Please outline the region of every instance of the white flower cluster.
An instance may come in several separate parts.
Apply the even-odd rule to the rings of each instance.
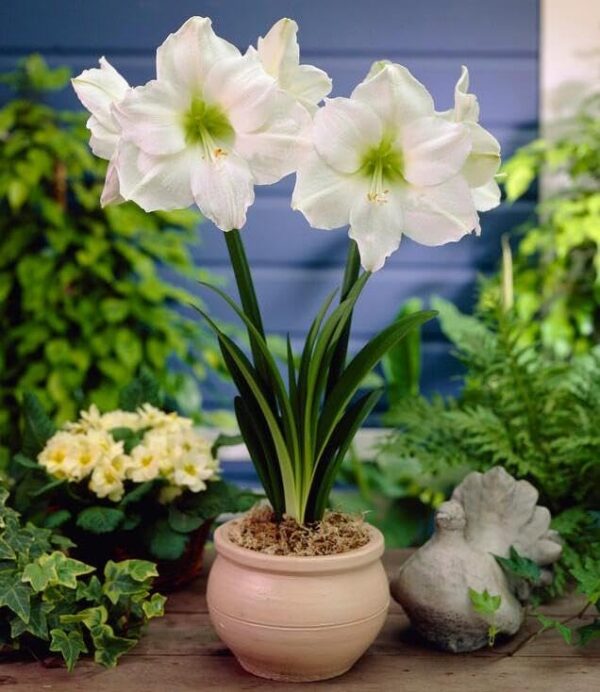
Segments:
[[[219,470],[218,461],[211,455],[211,443],[194,430],[192,421],[173,413],[166,413],[146,403],[135,412],[117,410],[102,415],[95,406],[83,412],[77,422],[67,424],[49,440],[37,459],[52,476],[74,482],[80,482],[89,477],[88,488],[100,498],[107,497],[116,503],[124,495],[124,483],[128,480],[139,483],[160,478],[168,482],[161,495],[161,501],[170,502],[185,489],[198,492],[206,489],[206,482],[217,478]],[[116,441],[111,431],[123,427],[143,434],[139,443],[126,454],[123,441]]]

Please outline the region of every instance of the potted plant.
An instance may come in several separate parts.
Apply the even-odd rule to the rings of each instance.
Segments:
[[[109,560],[146,559],[157,562],[158,575],[154,586],[166,591],[179,588],[197,577],[201,570],[204,546],[214,519],[224,512],[243,511],[256,501],[255,493],[242,491],[221,480],[215,445],[194,427],[191,419],[163,410],[155,383],[147,374],[122,391],[121,408],[103,414],[93,405],[76,420],[57,430],[32,394],[26,395],[24,410],[26,425],[22,452],[14,457],[14,505],[29,519],[41,526],[58,530],[76,544],[70,551],[74,556],[102,570]]]
[[[157,79],[133,89],[104,58],[99,69],[86,70],[73,81],[77,94],[93,115],[88,122],[95,151],[110,161],[104,196],[106,203],[133,200],[147,210],[183,207],[193,203],[224,232],[242,305],[214,287],[247,328],[251,354],[247,355],[206,313],[199,311],[215,333],[227,367],[238,390],[234,405],[240,429],[271,505],[220,526],[215,533],[217,557],[208,582],[208,603],[214,627],[247,670],[266,678],[315,681],[345,672],[370,645],[385,619],[389,599],[387,582],[380,558],[384,548],[381,534],[360,519],[327,512],[329,492],[352,438],[379,399],[379,390],[356,396],[364,378],[388,350],[435,313],[419,312],[406,316],[373,338],[347,362],[347,350],[353,309],[368,279],[398,247],[402,234],[426,245],[440,245],[479,230],[477,211],[494,207],[500,199],[494,177],[499,164],[499,143],[478,124],[477,98],[468,92],[468,74],[465,68],[456,87],[454,109],[438,114],[426,89],[403,66],[378,61],[350,98],[335,98],[318,107],[332,86],[327,75],[313,66],[300,65],[295,22],[284,18],[244,54],[214,33],[210,19],[193,17],[157,50]],[[257,185],[270,184],[295,171],[296,181],[292,202],[314,228],[330,229],[350,224],[349,256],[337,306],[331,308],[337,292],[328,296],[311,326],[297,365],[288,342],[287,384],[267,344],[263,322],[240,234]]]

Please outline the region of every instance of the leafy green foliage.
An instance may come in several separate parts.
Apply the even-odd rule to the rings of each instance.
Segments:
[[[165,599],[159,594],[151,594],[152,578],[157,575],[156,565],[138,559],[106,564],[103,582],[95,576],[82,578],[94,571],[93,567],[66,555],[56,548],[57,540],[50,530],[36,527],[32,524],[23,524],[18,513],[5,505],[9,493],[0,487],[0,635],[4,650],[22,650],[45,656],[48,651],[60,653],[70,671],[82,654],[93,652],[95,660],[105,666],[114,666],[121,655],[134,647],[141,635],[142,628],[149,619],[162,615]]]
[[[0,108],[0,441],[0,468],[18,445],[20,407],[25,390],[35,392],[46,411],[59,422],[74,418],[80,408],[93,402],[105,409],[117,408],[121,383],[130,381],[141,367],[151,371],[183,410],[195,411],[200,397],[194,380],[180,368],[167,367],[171,356],[193,368],[195,374],[202,377],[207,359],[213,364],[215,355],[198,323],[176,308],[193,300],[190,293],[170,282],[157,270],[164,266],[180,285],[183,278],[208,278],[206,272],[196,271],[188,248],[196,239],[197,215],[189,210],[148,214],[132,203],[102,209],[99,202],[107,163],[93,156],[88,147],[84,114],[58,112],[41,102],[44,91],[63,88],[68,82],[68,69],[49,70],[40,56],[31,56],[2,80],[17,90],[17,97]],[[33,458],[35,449],[25,452]]]
[[[239,392],[234,403],[239,427],[268,498],[278,518],[286,513],[302,523],[316,521],[322,517],[336,476],[356,431],[373,409],[382,392],[376,390],[354,400],[365,378],[386,353],[400,342],[414,329],[432,317],[433,312],[419,312],[405,316],[377,335],[346,364],[346,350],[354,306],[369,276],[368,272],[359,276],[355,245],[351,244],[339,306],[328,312],[335,294],[328,295],[309,330],[299,364],[295,364],[288,338],[287,385],[283,379],[265,337],[261,314],[239,232],[234,230],[225,235],[241,301],[241,306],[217,288],[209,286],[231,307],[247,328],[252,361],[204,311],[198,310],[216,334],[225,363]]]
[[[539,340],[547,350],[560,357],[589,351],[600,339],[600,245],[600,99],[597,95],[587,103],[583,110],[556,140],[537,140],[517,151],[504,166],[506,177],[505,188],[509,202],[520,198],[541,174],[550,174],[560,181],[538,206],[536,218],[517,231],[520,242],[514,265],[516,313],[523,328],[522,340],[529,344]],[[496,278],[486,285],[479,305],[484,308],[499,290],[500,280]]]
[[[539,583],[541,575],[541,568],[532,560],[520,555],[514,546],[511,546],[508,558],[494,555],[496,560],[507,574],[514,578],[520,579],[534,585]]]
[[[472,607],[475,612],[482,616],[485,621],[488,622],[488,640],[489,646],[493,646],[499,630],[495,624],[495,614],[500,609],[502,600],[500,595],[491,595],[486,589],[482,592],[478,592],[471,588],[468,591]]]
[[[10,469],[14,489],[13,504],[26,518],[47,528],[56,529],[79,544],[78,553],[87,561],[101,568],[114,554],[115,548],[125,549],[128,555],[164,560],[178,559],[186,550],[193,532],[224,513],[246,511],[258,500],[257,495],[220,480],[208,482],[206,490],[196,493],[185,491],[170,499],[164,499],[164,492],[169,490],[166,481],[159,479],[142,483],[127,482],[126,492],[119,502],[99,498],[87,488],[86,480],[76,484],[54,479],[34,458],[19,453]],[[24,448],[38,453],[54,432],[54,426],[34,395],[26,394]],[[136,408],[145,403],[162,404],[162,392],[149,374],[124,389],[121,400]],[[123,440],[126,453],[141,441],[140,433],[126,428],[119,428],[111,431],[115,439]],[[0,540],[0,561],[6,549]],[[223,436],[220,445],[229,437]]]

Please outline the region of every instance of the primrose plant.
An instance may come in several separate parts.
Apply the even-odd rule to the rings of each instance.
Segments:
[[[104,204],[132,200],[146,210],[170,210],[195,204],[224,234],[242,304],[213,286],[247,327],[251,353],[247,355],[207,314],[201,313],[215,332],[223,357],[239,392],[234,403],[240,429],[277,518],[287,514],[303,524],[321,519],[338,469],[357,430],[374,407],[382,392],[372,391],[355,397],[366,374],[412,329],[435,314],[425,311],[408,315],[371,339],[352,359],[346,358],[353,308],[368,279],[398,247],[403,234],[424,245],[441,245],[480,231],[478,214],[499,204],[500,193],[494,178],[500,163],[499,143],[478,124],[479,109],[476,97],[468,92],[468,71],[464,68],[455,89],[454,109],[437,113],[430,93],[402,65],[378,61],[348,98],[325,99],[333,85],[323,70],[300,64],[296,22],[283,18],[244,53],[214,33],[210,18],[192,17],[157,49],[155,80],[134,88],[102,57],[99,69],[87,69],[73,81],[74,89],[91,114],[88,124],[93,152],[110,161],[102,200]],[[240,233],[254,199],[254,186],[271,184],[294,172],[297,178],[291,204],[314,228],[327,229],[349,226],[350,244],[338,305],[332,307],[337,293],[329,294],[311,325],[298,363],[294,362],[288,337],[288,373],[284,379],[267,344],[262,317]]]

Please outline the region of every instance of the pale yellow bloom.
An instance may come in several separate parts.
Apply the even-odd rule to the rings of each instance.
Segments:
[[[117,502],[123,497],[124,491],[124,486],[119,474],[111,464],[103,464],[96,467],[92,473],[88,488],[100,498],[108,497],[112,501]]]
[[[161,450],[142,444],[135,446],[131,453],[131,462],[128,469],[128,478],[136,482],[144,482],[153,480],[160,474],[161,466]]]

